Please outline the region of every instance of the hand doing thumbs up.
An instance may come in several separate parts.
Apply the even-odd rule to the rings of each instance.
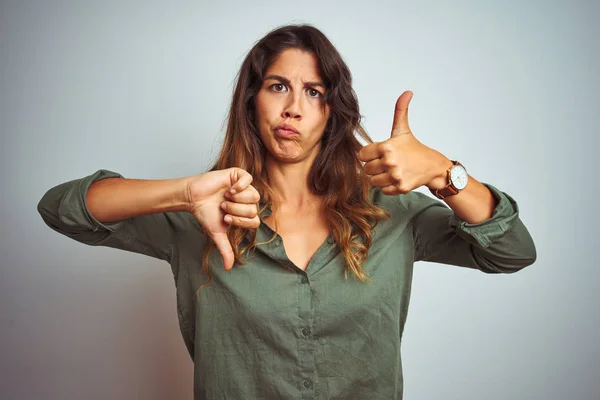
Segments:
[[[451,161],[438,151],[426,146],[417,140],[410,129],[408,121],[408,107],[413,95],[411,91],[405,91],[396,101],[391,137],[384,141],[370,144],[362,148],[358,154],[359,160],[364,162],[364,171],[369,176],[373,186],[381,187],[382,193],[389,195],[404,194],[424,185],[429,186],[433,181],[443,177]]]
[[[258,203],[260,199],[259,193],[252,185],[252,176],[243,169],[234,167],[228,169],[212,171],[199,175],[190,178],[187,186],[190,205],[190,211],[197,219],[205,231],[214,242],[223,259],[225,270],[229,270],[233,267],[234,259],[234,253],[227,235],[228,226],[233,225],[248,228],[256,228],[261,224],[258,215]]]

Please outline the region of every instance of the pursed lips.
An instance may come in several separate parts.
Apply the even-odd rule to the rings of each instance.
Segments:
[[[279,135],[280,136],[287,137],[291,137],[299,135],[299,132],[293,127],[289,125],[279,125],[275,130],[275,133]]]

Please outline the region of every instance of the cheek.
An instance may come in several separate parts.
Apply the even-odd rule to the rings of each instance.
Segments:
[[[319,130],[324,131],[326,128],[328,123],[329,117],[329,112],[325,112],[325,113],[320,112],[319,115],[319,120],[318,124]]]
[[[269,108],[263,99],[257,98],[255,105],[255,123],[258,135],[263,143],[264,144],[268,142],[269,123],[270,119],[269,112],[268,113]]]
[[[270,102],[263,98],[258,98],[256,104],[256,120],[259,127],[264,125],[273,118],[273,106],[275,105],[268,103]]]

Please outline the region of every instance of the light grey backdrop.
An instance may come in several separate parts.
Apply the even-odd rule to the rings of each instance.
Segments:
[[[472,176],[495,185],[515,197],[538,248],[538,262],[516,275],[494,276],[459,268],[426,263],[416,264],[412,302],[403,343],[406,399],[600,399],[598,285],[600,278],[597,259],[597,159],[600,104],[598,2],[507,1],[447,2],[400,1],[278,2],[150,2],[14,1],[0,4],[1,179],[0,398],[9,399],[191,399],[193,368],[177,330],[173,279],[167,264],[141,255],[85,246],[55,233],[45,226],[35,209],[39,199],[50,186],[106,168],[134,178],[173,178],[203,172],[218,150],[235,74],[245,54],[256,40],[276,26],[291,22],[310,22],[325,31],[352,69],[367,131],[379,142],[389,136],[395,99],[406,89],[414,91],[409,117],[415,135],[426,144],[465,164]]]

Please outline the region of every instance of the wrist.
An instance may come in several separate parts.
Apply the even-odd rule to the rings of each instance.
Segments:
[[[149,181],[149,185],[147,190],[143,190],[146,194],[150,194],[157,207],[153,212],[174,212],[189,211],[189,205],[186,187],[187,178],[175,178],[173,179],[166,179]]]
[[[428,183],[425,185],[431,190],[440,190],[446,187],[449,183],[448,176],[448,170],[454,165],[452,161],[445,157],[443,157],[436,165],[434,178]]]
[[[191,212],[192,210],[193,204],[191,190],[191,185],[193,180],[191,175],[190,177],[181,178],[179,181],[179,185],[180,189],[178,190],[179,196],[179,201],[182,205],[183,210],[187,212]]]

